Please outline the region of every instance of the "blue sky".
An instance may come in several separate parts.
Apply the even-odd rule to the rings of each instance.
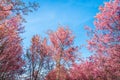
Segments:
[[[86,35],[86,31],[84,30],[84,26],[87,25],[93,28],[94,28],[93,22],[94,20],[94,16],[95,16],[98,11],[99,13],[98,7],[104,3],[105,1],[109,1],[107,0],[36,0],[36,1],[40,4],[40,8],[36,11],[35,11],[27,16],[25,16],[27,23],[23,24],[25,25],[25,33],[22,35],[24,40],[23,43],[25,49],[29,47],[31,38],[33,35],[38,34],[42,36],[43,37],[47,36],[46,35],[47,30],[56,30],[59,25],[63,26],[67,26],[72,30],[74,35],[75,35],[75,45],[79,45],[86,44],[86,40],[89,38]],[[90,54],[87,49],[84,48],[80,51],[83,53],[83,57],[88,57]],[[35,1],[35,0],[31,0],[31,1]]]

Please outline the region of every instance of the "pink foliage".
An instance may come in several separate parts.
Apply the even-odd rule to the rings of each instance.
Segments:
[[[23,53],[21,43],[22,39],[20,38],[19,33],[20,33],[22,28],[21,27],[20,25],[19,27],[19,23],[20,21],[19,16],[15,16],[17,17],[14,17],[10,19],[5,21],[4,23],[0,24],[0,71],[2,75],[2,71],[4,73],[10,72],[9,73],[15,70],[17,71],[18,70],[24,65],[24,62],[21,57],[22,53]]]
[[[120,38],[119,40],[120,34],[120,0],[111,0],[110,2],[106,2],[104,7],[100,6],[100,13],[97,14],[95,18],[97,19],[94,22],[96,27],[93,31],[88,28],[87,27],[88,32],[89,30],[93,35],[89,41],[88,39],[88,49],[94,53],[90,58],[79,64],[76,64],[72,66],[74,67],[70,69],[71,73],[70,76],[72,80],[119,80],[120,78]]]
[[[49,33],[49,35],[51,43],[50,47],[51,49],[52,54],[51,54],[55,60],[57,60],[61,58],[61,59],[70,61],[73,60],[74,60],[74,52],[77,51],[77,47],[72,46],[74,37],[69,29],[63,27],[59,27],[57,31],[55,32],[53,32]]]

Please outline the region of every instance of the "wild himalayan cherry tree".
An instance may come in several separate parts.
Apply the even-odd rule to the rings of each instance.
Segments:
[[[120,0],[112,0],[108,2],[106,2],[104,7],[100,6],[100,12],[95,16],[96,20],[94,22],[96,27],[94,31],[93,32],[93,37],[88,41],[89,47],[88,47],[91,51],[95,52],[95,55],[91,57],[95,57],[93,59],[95,63],[96,67],[98,67],[102,73],[99,75],[102,80],[119,80],[120,78]]]
[[[73,65],[73,68],[71,70],[71,79],[87,80],[120,80],[120,0],[111,0],[110,2],[106,2],[104,7],[100,6],[100,12],[95,16],[96,20],[94,22],[96,27],[95,30],[91,30],[91,29],[87,27],[86,29],[90,29],[88,30],[93,34],[88,36],[92,37],[90,38],[92,39],[88,40],[88,48],[91,52],[95,53],[95,54],[89,57],[89,59],[82,63],[77,65]]]
[[[74,36],[73,36],[71,31],[67,28],[61,27],[59,27],[57,31],[53,32],[52,30],[49,34],[50,42],[50,47],[51,51],[50,52],[52,57],[55,62],[56,66],[55,65],[56,75],[56,80],[63,80],[60,78],[62,74],[61,71],[63,66],[65,69],[68,69],[73,62],[74,64],[75,57],[76,59],[75,52],[77,51],[77,47],[73,46]]]
[[[23,53],[22,48],[21,42],[22,40],[20,36],[20,34],[23,30],[23,27],[21,25],[22,19],[21,21],[22,17],[22,13],[25,14],[23,13],[28,13],[32,8],[32,6],[28,6],[23,2],[20,0],[0,0],[0,79],[4,80],[5,78],[5,80],[10,79],[14,80],[16,76],[17,73],[21,73],[23,64],[24,64],[24,62],[21,57],[22,53]]]
[[[33,37],[31,41],[32,44],[31,45],[29,50],[26,55],[28,60],[27,59],[28,64],[27,65],[28,71],[27,72],[29,73],[28,77],[29,75],[28,79],[31,80],[35,80],[42,79],[43,80],[45,75],[51,70],[53,66],[52,67],[52,62],[53,62],[51,57],[49,53],[49,49],[50,49],[48,45],[47,44],[47,39],[46,38],[42,39],[40,36],[36,35],[34,36]]]
[[[21,40],[22,40],[19,35],[19,34],[21,30],[20,26],[19,28],[19,23],[20,21],[19,16],[17,16],[10,19],[11,20],[6,20],[4,23],[0,24],[0,77],[2,80],[7,79],[8,76],[9,78],[13,77],[13,74],[17,73],[23,65],[24,63],[22,59],[21,58],[22,51]],[[10,75],[11,73],[11,77]]]
[[[16,76],[13,74],[18,73],[20,73],[22,69],[20,68],[22,67],[24,63],[22,59],[21,58],[22,51],[21,40],[22,40],[19,35],[19,32],[20,34],[22,28],[20,26],[20,16],[17,15],[17,16],[12,17],[8,19],[8,16],[12,15],[10,14],[11,12],[10,10],[6,11],[5,10],[9,9],[13,6],[10,4],[6,4],[8,3],[3,0],[1,2],[0,0],[1,5],[0,3],[0,79],[4,80],[5,79],[12,79]]]

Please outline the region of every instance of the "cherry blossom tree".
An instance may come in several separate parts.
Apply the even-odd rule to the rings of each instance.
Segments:
[[[85,28],[88,30],[88,35],[90,36],[90,40],[88,40],[88,48],[91,52],[95,53],[88,58],[88,59],[83,62],[79,64],[74,64],[70,71],[71,71],[70,74],[71,80],[119,80],[120,78],[120,44],[120,38],[119,40],[120,34],[120,0],[112,0],[110,1],[105,3],[105,6],[100,6],[100,12],[96,15],[94,23],[95,25],[95,29],[93,30],[88,27]]]
[[[59,27],[57,30],[57,31],[54,32],[54,31],[49,32],[50,44],[51,42],[50,46],[51,52],[50,50],[51,54],[51,55],[56,64],[56,66],[55,66],[57,71],[56,72],[56,80],[62,80],[60,79],[60,75],[61,73],[60,74],[61,66],[66,67],[68,67],[69,68],[71,64],[73,64],[75,60],[76,57],[75,54],[77,51],[77,47],[76,47],[73,45],[74,37],[72,34],[72,32],[67,28],[63,27]]]
[[[120,65],[120,0],[112,0],[108,2],[106,2],[104,7],[100,6],[100,12],[95,16],[96,20],[94,22],[95,26],[95,30],[92,31],[93,34],[90,40],[88,40],[88,49],[89,49],[93,52],[95,53],[94,58],[95,59],[93,59],[96,64],[96,68],[97,66],[102,72],[101,77],[100,75],[101,79],[108,80],[119,80],[120,78],[120,67],[119,69]]]
[[[30,4],[26,4],[21,0],[0,0],[0,79],[4,80],[8,80],[12,79],[13,80],[17,78],[19,76],[15,76],[19,73],[20,75],[23,71],[22,67],[24,64],[25,63],[22,58],[23,50],[21,42],[22,42],[22,39],[20,35],[23,31],[23,28],[21,24],[23,20],[23,19],[22,15],[27,13],[31,11],[35,6],[36,8],[36,5],[34,3]]]
[[[29,59],[27,61],[28,63],[27,64],[28,68],[27,66],[28,70],[27,68],[28,71],[27,71],[29,75],[28,75],[29,77],[28,78],[29,80],[33,80],[44,79],[45,75],[53,68],[53,62],[51,57],[49,53],[49,49],[50,49],[48,45],[47,44],[47,40],[46,38],[42,39],[40,36],[37,35],[33,36],[33,37],[31,41],[32,44],[31,44],[30,48],[27,52],[26,56],[28,56],[25,58]]]
[[[17,17],[14,17],[9,20],[5,21],[5,23],[2,23],[0,26],[0,78],[3,80],[7,77],[9,77],[6,75],[13,74],[18,71],[21,67],[22,65],[23,67],[24,62],[21,57],[22,53],[23,53],[22,48],[21,42],[22,40],[19,35],[19,34],[21,30],[20,26],[19,25],[20,20],[19,22],[19,16],[15,16]],[[10,77],[13,75],[9,76]]]

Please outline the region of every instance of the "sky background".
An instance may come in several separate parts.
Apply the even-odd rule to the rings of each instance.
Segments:
[[[92,28],[94,28],[93,22],[94,20],[94,16],[99,12],[98,8],[100,7],[98,6],[105,4],[103,3],[109,0],[31,0],[32,2],[36,1],[40,4],[40,8],[32,13],[31,13],[27,16],[25,16],[27,23],[24,23],[25,29],[25,33],[22,35],[24,40],[23,43],[25,49],[29,48],[30,42],[33,35],[38,34],[43,37],[49,37],[46,34],[48,30],[52,30],[56,31],[59,26],[69,27],[72,31],[75,36],[75,40],[74,43],[79,46],[83,44],[87,44],[86,41],[88,38],[86,34],[86,31],[84,30],[84,26],[87,25],[91,27]],[[92,54],[85,48],[84,48],[80,51],[82,52],[82,56],[86,58],[87,57]],[[27,3],[27,0],[26,1]]]

